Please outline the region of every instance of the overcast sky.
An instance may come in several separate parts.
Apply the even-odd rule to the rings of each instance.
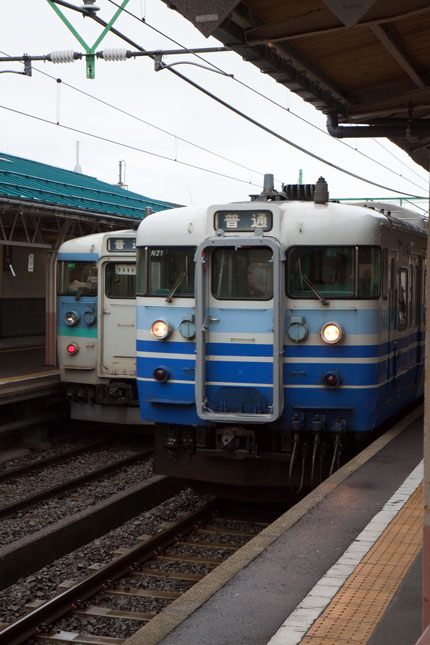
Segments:
[[[301,168],[304,183],[313,183],[322,175],[328,180],[330,197],[389,197],[395,194],[350,177],[298,151],[252,125],[165,70],[154,72],[154,62],[146,57],[119,62],[96,61],[95,80],[86,80],[85,61],[55,65],[49,62],[34,62],[32,77],[4,72],[23,70],[22,63],[0,62],[0,151],[72,170],[76,163],[76,141],[80,142],[79,161],[84,173],[113,184],[119,181],[119,160],[125,161],[125,182],[131,190],[154,198],[182,204],[206,204],[247,199],[249,194],[260,192],[263,173],[274,173],[277,183],[296,183]],[[173,67],[259,122],[316,154],[359,175],[388,187],[418,195],[428,194],[427,174],[401,150],[385,139],[336,141],[294,116],[293,112],[325,131],[325,116],[233,53],[204,54],[206,59],[263,95],[259,96],[231,78],[191,65]],[[84,49],[45,0],[14,0],[0,3],[0,56],[42,55],[61,49],[84,53]],[[155,28],[188,48],[220,46],[215,39],[206,39],[187,21],[160,0],[131,0],[125,9],[145,22],[123,13],[114,26],[145,49],[170,49],[178,47],[150,27]],[[60,8],[90,48],[103,28],[73,11]],[[109,0],[98,0],[99,16],[108,22],[117,9]],[[109,33],[97,48],[133,48]],[[164,58],[166,64],[179,61],[201,62],[189,55]],[[199,170],[182,164],[188,164],[212,171]],[[69,0],[70,4],[82,5],[78,0]]]

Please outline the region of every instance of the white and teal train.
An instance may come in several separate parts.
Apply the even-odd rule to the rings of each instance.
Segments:
[[[58,258],[57,335],[57,352],[61,375],[71,407],[71,417],[75,419],[114,423],[141,424],[136,385],[136,359],[135,355],[136,337],[135,315],[136,311],[135,291],[136,277],[136,230],[123,230],[85,236],[64,242],[59,249]]]
[[[155,469],[160,473],[228,486],[228,494],[241,487],[260,489],[288,486],[294,490],[317,482],[326,463],[329,471],[340,463],[341,450],[358,442],[422,395],[424,355],[424,280],[426,237],[424,220],[410,211],[385,205],[385,210],[370,204],[350,205],[328,202],[327,183],[321,178],[316,185],[284,186],[281,192],[275,191],[269,174],[262,193],[247,202],[220,204],[204,208],[189,207],[154,213],[140,224],[137,235],[137,379],[142,418],[156,422]]]

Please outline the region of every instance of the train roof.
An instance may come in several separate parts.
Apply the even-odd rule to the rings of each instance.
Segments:
[[[119,238],[123,237],[136,239],[136,230],[132,229],[124,229],[107,232],[96,233],[71,239],[64,242],[60,245],[58,252],[58,259],[62,260],[62,254],[67,254],[69,259],[72,254],[93,253],[99,255],[106,249],[106,242],[107,238]]]
[[[219,204],[199,207],[195,206],[158,212],[151,215],[140,224],[137,236],[137,246],[184,245],[197,245],[206,238],[217,235],[243,234],[249,236],[254,231],[234,230],[232,226],[226,225],[223,231],[217,230],[215,224],[217,211],[229,212],[229,216],[244,212],[253,213],[272,212],[272,225],[262,234],[278,238],[285,247],[300,244],[379,244],[382,230],[424,235],[426,228],[426,220],[417,213],[393,204],[374,202],[365,202],[350,204],[329,201],[327,185],[321,177],[319,185],[304,185],[284,186],[282,192],[278,193],[269,182],[261,195],[251,196],[251,201]]]
[[[428,221],[424,216],[417,212],[403,207],[398,204],[388,202],[368,200],[369,201],[355,202],[353,205],[359,206],[372,209],[382,214],[391,219],[402,222],[402,224],[410,225],[422,232],[427,232],[427,223]]]

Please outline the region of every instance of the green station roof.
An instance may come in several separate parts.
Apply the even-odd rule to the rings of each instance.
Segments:
[[[143,219],[145,215],[145,208],[151,207],[154,212],[178,206],[178,204],[156,200],[108,183],[99,180],[94,177],[0,152],[0,199],[5,198],[26,201],[33,205],[47,204],[65,208],[80,209],[84,211],[130,218]]]

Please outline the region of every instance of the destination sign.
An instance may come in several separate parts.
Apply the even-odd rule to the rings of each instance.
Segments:
[[[217,211],[214,216],[214,226],[216,230],[220,229],[226,231],[247,232],[251,232],[258,228],[264,231],[268,231],[272,229],[273,219],[273,215],[271,211],[265,210],[241,210],[239,211]]]
[[[127,237],[112,237],[107,239],[107,248],[108,252],[116,252],[114,253],[136,251],[136,239]]]
[[[118,275],[136,275],[136,265],[134,264],[117,264],[116,262],[115,267],[115,274]]]

